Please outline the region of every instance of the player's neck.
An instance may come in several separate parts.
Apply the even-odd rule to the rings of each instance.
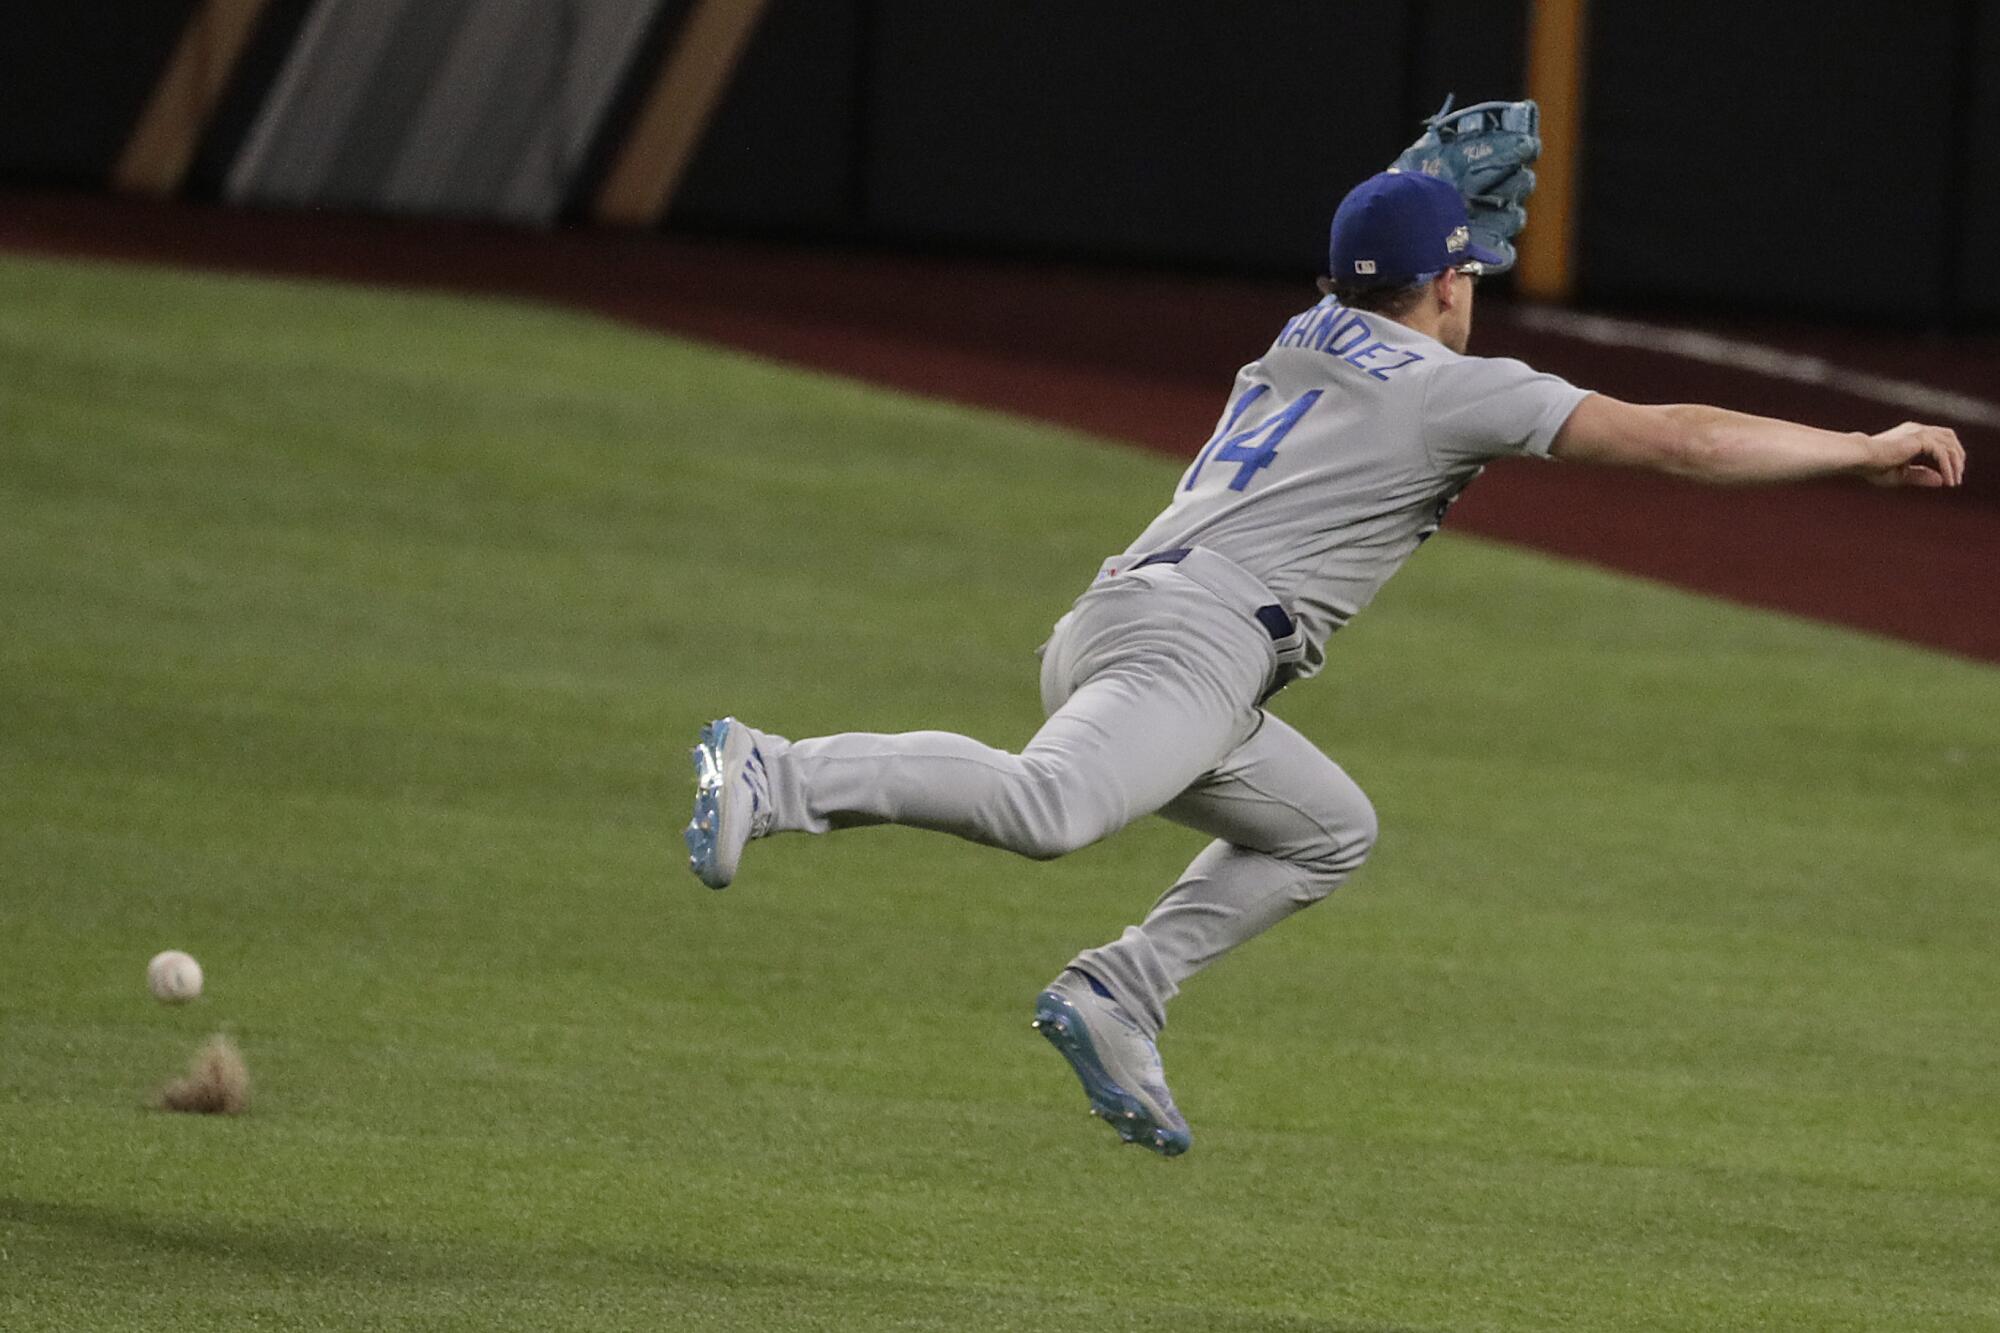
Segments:
[[[1454,310],[1433,299],[1424,301],[1395,321],[1460,355],[1467,354],[1470,332],[1470,321],[1462,311],[1455,315]]]
[[[1435,341],[1443,342],[1441,336],[1443,312],[1426,302],[1395,317],[1379,312],[1372,312],[1372,317],[1384,319],[1421,334]]]

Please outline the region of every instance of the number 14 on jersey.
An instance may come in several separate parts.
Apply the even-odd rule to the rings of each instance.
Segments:
[[[1189,471],[1182,491],[1192,490],[1206,465],[1211,462],[1240,464],[1235,475],[1227,484],[1230,490],[1244,491],[1259,470],[1271,465],[1284,438],[1317,401],[1324,390],[1314,388],[1254,426],[1238,431],[1236,427],[1250,408],[1268,395],[1270,386],[1259,384],[1246,391],[1233,406],[1222,426],[1204,447]]]

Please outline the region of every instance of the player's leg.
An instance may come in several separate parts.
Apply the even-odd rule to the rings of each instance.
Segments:
[[[1164,1007],[1186,977],[1244,940],[1330,892],[1363,861],[1374,839],[1375,820],[1367,799],[1343,771],[1289,725],[1268,716],[1259,731],[1160,813],[1218,836],[1146,918],[1113,943],[1081,953],[1037,999],[1035,1026],[1069,1059],[1095,1112],[1124,1138],[1170,1157],[1189,1149],[1192,1132],[1172,1100],[1154,1039],[1164,1022]]]
[[[938,731],[897,734],[850,733],[791,742],[731,723],[735,752],[716,745],[712,829],[704,829],[701,804],[689,838],[698,874],[705,860],[719,870],[702,878],[717,888],[728,881],[745,838],[781,831],[821,832],[884,822],[941,831],[1036,858],[1056,857],[1086,845],[1165,804],[1242,742],[1259,725],[1254,700],[1271,670],[1271,646],[1246,619],[1204,589],[1175,576],[1130,579],[1086,594],[1052,639],[1044,659],[1043,692],[1051,716],[1019,755],[959,735]]]
[[[1194,697],[1186,682],[1142,671],[1101,675],[1073,693],[1018,755],[952,733],[850,734],[768,746],[777,828],[822,832],[833,828],[885,823],[940,831],[1042,860],[1057,857],[1096,841],[1169,800],[1233,741],[1230,712]]]
[[[1283,720],[1268,715],[1262,727],[1222,763],[1160,812],[1167,817],[1215,837],[1139,925],[1128,928],[1116,942],[1082,952],[1072,965],[1100,981],[1151,1034],[1164,1026],[1166,1005],[1189,976],[1244,941],[1329,894],[1361,865],[1375,842],[1376,818],[1367,796],[1337,764]]]

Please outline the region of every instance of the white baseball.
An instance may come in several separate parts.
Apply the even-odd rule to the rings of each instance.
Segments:
[[[194,999],[201,993],[203,981],[202,968],[192,956],[180,950],[168,950],[155,955],[147,966],[147,984],[153,996],[162,1003],[177,1004]]]

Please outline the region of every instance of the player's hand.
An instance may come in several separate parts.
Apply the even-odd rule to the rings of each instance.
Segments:
[[[1962,482],[1965,465],[1965,451],[1955,432],[1946,428],[1906,422],[1870,437],[1877,459],[1862,472],[1871,483],[1884,486],[1955,487]]]

